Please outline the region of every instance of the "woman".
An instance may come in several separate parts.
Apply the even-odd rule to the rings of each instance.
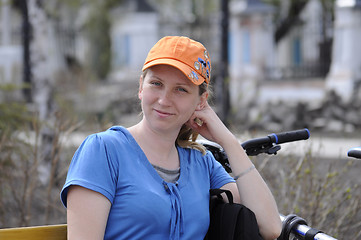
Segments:
[[[143,67],[143,73],[140,79],[138,96],[141,101],[143,117],[139,123],[127,129],[119,126],[113,127],[104,132],[91,135],[84,141],[75,154],[69,168],[67,179],[60,196],[67,209],[68,239],[203,239],[207,231],[209,223],[209,188],[223,188],[231,191],[236,201],[245,205],[255,213],[259,226],[260,232],[264,239],[276,239],[281,232],[281,224],[275,201],[269,189],[247,156],[236,138],[225,126],[207,103],[211,66],[211,62],[207,51],[202,44],[186,37],[168,36],[158,41],[150,51]],[[198,134],[221,145],[227,153],[230,164],[234,173],[239,173],[236,181],[230,177],[212,155],[194,141]]]

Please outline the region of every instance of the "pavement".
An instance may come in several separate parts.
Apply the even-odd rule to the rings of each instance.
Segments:
[[[307,151],[311,151],[312,155],[315,157],[331,159],[348,160],[352,159],[357,160],[356,158],[351,158],[347,156],[348,150],[354,147],[361,147],[361,136],[359,139],[353,138],[336,138],[316,136],[312,136],[307,140],[288,143],[282,144],[280,154],[287,154],[304,155]]]

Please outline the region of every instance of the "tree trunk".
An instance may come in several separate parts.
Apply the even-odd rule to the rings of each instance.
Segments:
[[[39,115],[40,125],[40,136],[39,153],[41,154],[38,169],[40,182],[48,187],[48,192],[52,187],[53,181],[51,181],[54,164],[54,144],[55,134],[54,130],[55,116],[54,93],[57,62],[56,61],[56,52],[57,48],[51,20],[48,16],[45,11],[44,5],[47,1],[37,0],[27,0],[28,4],[29,20],[32,27],[32,37],[30,47],[30,56],[32,80],[32,97],[35,108]],[[48,223],[51,199],[51,195],[47,193],[45,211],[45,221]]]

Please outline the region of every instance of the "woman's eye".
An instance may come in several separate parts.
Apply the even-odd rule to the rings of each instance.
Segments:
[[[161,84],[162,83],[158,82],[154,81],[156,82],[151,82],[151,85],[157,86],[161,86]]]
[[[185,89],[180,87],[176,89],[179,91],[184,92],[189,92]]]

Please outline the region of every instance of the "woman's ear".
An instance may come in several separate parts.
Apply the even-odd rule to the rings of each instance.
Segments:
[[[207,101],[208,97],[208,92],[204,92],[200,97],[200,100],[196,108],[196,110],[202,110],[204,107]]]
[[[142,100],[142,96],[143,84],[143,75],[141,75],[139,81],[139,86],[138,97],[141,101]]]

